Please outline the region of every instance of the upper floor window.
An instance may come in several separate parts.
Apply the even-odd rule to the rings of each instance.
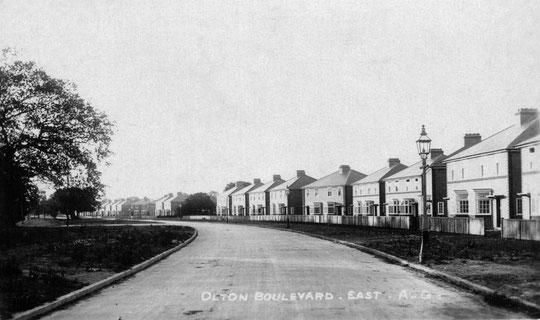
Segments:
[[[499,175],[499,163],[496,163],[496,174]]]
[[[484,167],[482,164],[480,169],[481,173],[481,177],[485,176],[484,175]]]
[[[341,196],[342,195],[342,191],[341,187],[339,188],[338,189],[338,196]]]
[[[451,170],[451,180],[454,180],[454,170]]]
[[[328,188],[328,196],[332,196],[333,191],[332,188]]]
[[[461,171],[461,178],[464,179],[464,168],[462,168]]]

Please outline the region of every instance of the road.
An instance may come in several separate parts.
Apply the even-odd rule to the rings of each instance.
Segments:
[[[48,315],[46,319],[303,319],[460,319],[526,318],[525,315],[489,306],[476,296],[396,265],[390,264],[363,252],[341,245],[299,234],[251,226],[191,222],[178,224],[194,226],[199,232],[199,237],[189,245],[166,259],[126,280],[54,313]]]

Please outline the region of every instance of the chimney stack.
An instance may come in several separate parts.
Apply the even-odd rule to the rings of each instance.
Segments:
[[[390,158],[388,159],[389,167],[390,168],[398,164],[400,164],[400,159],[398,158]]]
[[[280,175],[273,175],[273,181],[276,181],[281,180],[281,179]]]
[[[439,148],[432,148],[431,151],[431,157],[429,158],[434,159],[444,154],[443,150]]]
[[[339,168],[339,172],[342,174],[347,173],[350,171],[350,166],[348,165],[341,165]]]
[[[298,170],[297,169],[296,174],[297,172],[296,177],[300,177],[305,175],[305,171],[303,170]]]
[[[470,134],[465,134],[464,139],[464,145],[465,147],[469,147],[478,143],[481,142],[481,135],[478,133],[468,133]]]
[[[261,179],[257,178],[255,178],[254,181],[254,185],[261,184]]]
[[[249,185],[249,183],[242,181],[237,181],[235,184],[236,188],[248,186],[246,185]]]
[[[518,113],[515,115],[518,115],[519,125],[522,125],[538,117],[538,110],[533,108],[520,108],[522,109],[518,109]]]

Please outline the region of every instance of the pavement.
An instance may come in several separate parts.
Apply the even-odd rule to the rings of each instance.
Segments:
[[[48,315],[45,319],[271,319],[516,319],[528,317],[524,314],[490,306],[478,296],[458,289],[443,282],[394,264],[390,264],[371,255],[342,245],[300,234],[251,226],[189,222],[167,222],[171,224],[188,225],[198,229],[199,235],[191,244],[157,264],[87,298]]]

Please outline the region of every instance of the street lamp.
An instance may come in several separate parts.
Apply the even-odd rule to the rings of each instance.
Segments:
[[[426,172],[427,166],[426,161],[431,149],[431,139],[427,136],[424,125],[422,125],[422,131],[419,139],[416,141],[418,152],[422,160],[422,177],[421,181],[422,187],[422,194],[423,216],[423,223],[421,244],[419,256],[419,263],[422,263],[423,253],[425,246],[427,246],[428,238],[428,220],[427,213],[426,190]]]
[[[286,221],[287,223],[286,228],[290,228],[289,214],[288,210],[289,202],[289,195],[290,193],[289,186],[286,186],[285,192],[286,196],[287,204],[285,207],[286,215]]]

